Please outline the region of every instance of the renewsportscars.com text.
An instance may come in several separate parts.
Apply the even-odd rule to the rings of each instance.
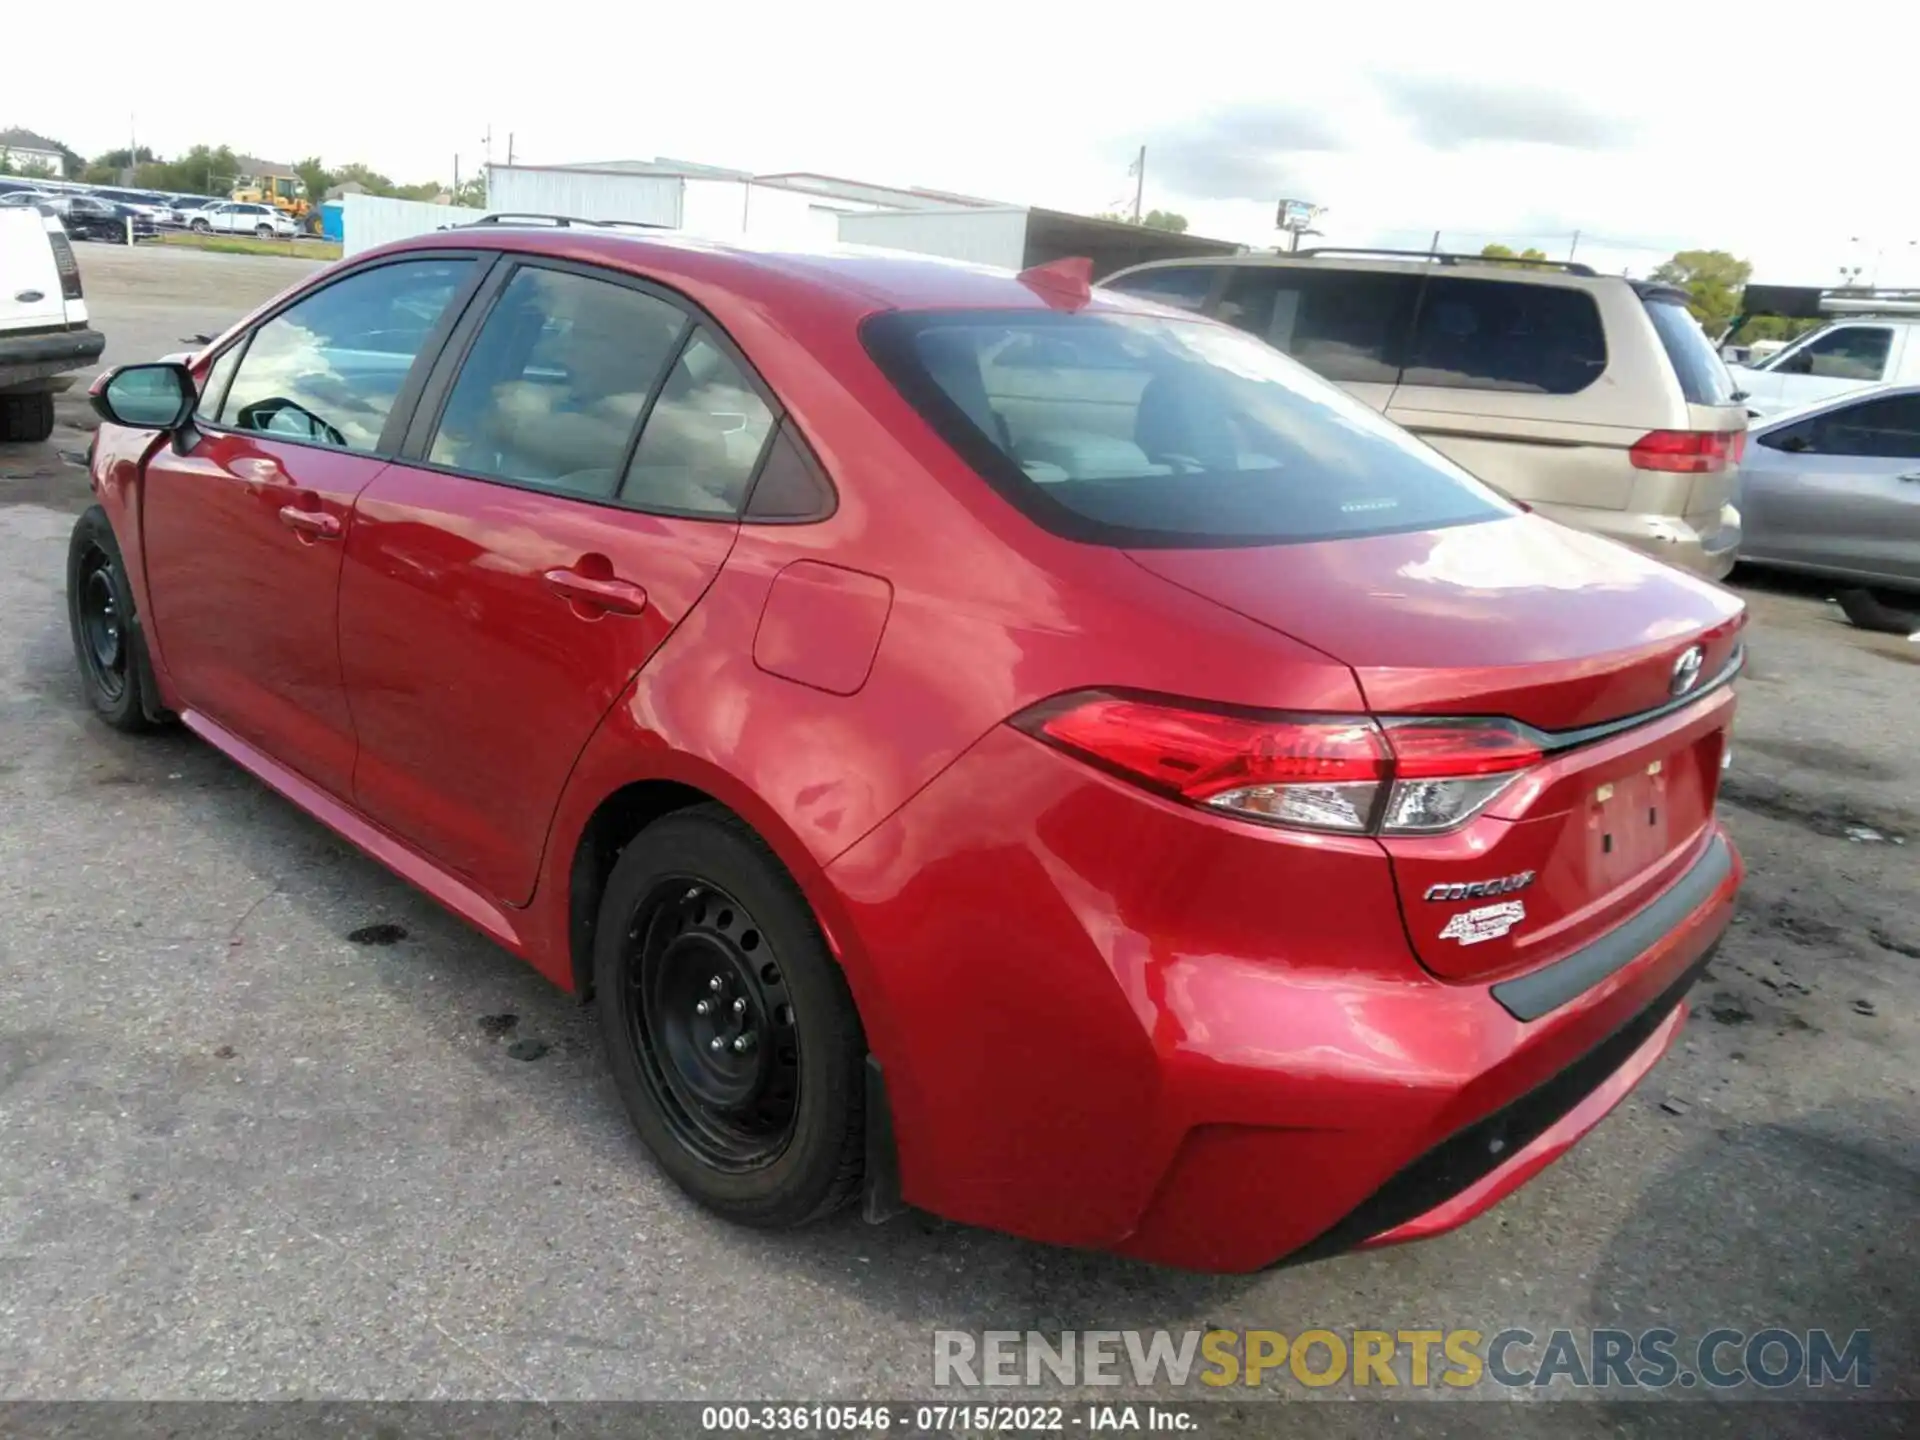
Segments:
[[[1302,1330],[1291,1334],[1274,1330],[936,1331],[933,1338],[933,1381],[943,1387],[1091,1386],[1256,1387],[1295,1384],[1315,1389],[1339,1385],[1380,1390],[1486,1386],[1644,1389],[1834,1387],[1865,1389],[1872,1385],[1871,1333],[1774,1327],[1751,1330],[1723,1327],[1687,1338],[1670,1329],[1500,1329]]]

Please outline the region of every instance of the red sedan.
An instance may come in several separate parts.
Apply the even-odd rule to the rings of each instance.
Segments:
[[[330,268],[241,322],[190,364],[132,365],[102,377],[90,509],[71,542],[70,609],[78,660],[95,710],[129,731],[174,719],[598,1010],[617,1085],[640,1133],[673,1180],[725,1217],[786,1227],[864,1195],[871,1216],[905,1203],[1039,1239],[1225,1271],[1437,1233],[1485,1209],[1563,1152],[1653,1066],[1682,1024],[1684,995],[1728,921],[1741,866],[1713,813],[1741,661],[1741,605],[1717,587],[1522,511],[1377,415],[1246,335],[1087,286],[1084,263],[1013,274],[906,257],[765,254],[607,231],[484,228],[422,236]]]

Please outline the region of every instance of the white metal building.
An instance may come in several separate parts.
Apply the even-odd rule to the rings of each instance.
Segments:
[[[591,220],[623,220],[657,225],[717,239],[750,237],[772,244],[819,245],[837,243],[842,216],[919,209],[979,208],[989,203],[943,192],[872,184],[802,171],[762,175],[663,158],[652,161],[620,161],[558,166],[489,166],[488,209],[496,213],[556,214]]]

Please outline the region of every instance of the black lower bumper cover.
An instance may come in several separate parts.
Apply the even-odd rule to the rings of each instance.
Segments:
[[[49,362],[70,361],[75,368],[97,359],[104,349],[104,335],[88,327],[10,336],[0,331],[0,368],[45,364]]]
[[[1667,989],[1593,1049],[1527,1094],[1458,1132],[1408,1165],[1328,1231],[1277,1263],[1291,1265],[1336,1255],[1432,1210],[1486,1176],[1564,1117],[1615,1074],[1671,1014],[1717,952],[1718,939]]]

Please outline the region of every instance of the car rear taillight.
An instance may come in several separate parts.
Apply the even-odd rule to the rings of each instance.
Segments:
[[[54,256],[64,301],[75,301],[84,298],[80,269],[68,238],[63,231],[49,229],[48,238]]]
[[[1633,466],[1639,469],[1689,474],[1717,473],[1739,463],[1745,448],[1745,432],[1660,430],[1645,435],[1630,448],[1629,457]]]
[[[1511,721],[1308,715],[1254,715],[1083,691],[1044,703],[1013,719],[1017,728],[1094,765],[1176,799],[1247,819],[1296,828],[1362,834],[1430,834],[1455,827],[1479,812],[1543,754],[1539,746]]]

